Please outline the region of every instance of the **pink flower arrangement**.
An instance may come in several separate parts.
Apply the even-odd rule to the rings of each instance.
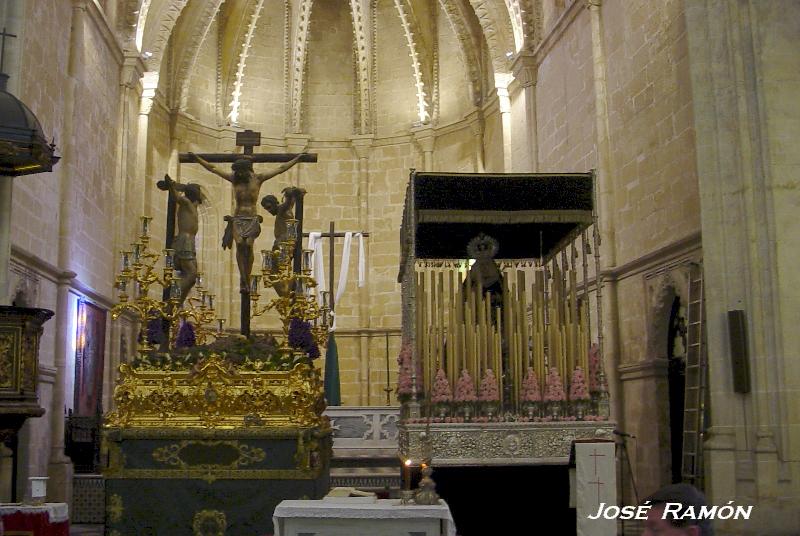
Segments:
[[[533,368],[529,367],[522,385],[522,395],[521,400],[524,402],[538,402],[542,400],[542,397],[538,379]]]
[[[598,344],[592,344],[589,350],[588,356],[589,378],[589,391],[592,393],[607,389],[607,385],[601,385],[600,370],[601,372],[601,360]]]
[[[398,381],[397,392],[398,396],[408,396],[412,394],[412,349],[410,344],[404,343],[401,348],[398,358]],[[420,392],[419,383],[422,377],[420,367],[418,362],[417,379],[417,392]]]
[[[452,401],[453,396],[451,387],[443,369],[439,368],[436,374],[432,390],[431,401],[434,403],[443,403]]]
[[[455,393],[454,400],[458,402],[473,402],[477,400],[477,397],[475,392],[474,383],[468,371],[463,369],[457,383]]]
[[[487,369],[484,373],[480,386],[479,400],[486,402],[495,402],[499,400],[499,395],[497,383],[497,379],[491,369]]]
[[[544,397],[544,400],[548,402],[557,401],[563,401],[566,399],[561,378],[557,368],[552,366],[549,370],[546,381],[546,389]]]
[[[587,400],[590,398],[585,379],[584,372],[580,366],[577,366],[573,372],[572,379],[570,386],[569,396],[570,400]]]

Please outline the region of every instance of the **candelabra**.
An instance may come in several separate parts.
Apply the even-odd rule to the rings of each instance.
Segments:
[[[327,337],[330,312],[328,301],[329,292],[322,292],[322,304],[317,303],[314,291],[317,282],[311,277],[311,258],[313,251],[305,249],[302,253],[302,270],[295,273],[293,263],[293,254],[298,236],[298,220],[288,219],[286,239],[280,242],[277,248],[272,250],[262,250],[262,275],[252,275],[250,283],[251,317],[259,316],[274,309],[281,318],[284,335],[284,340],[280,346],[280,352],[286,356],[293,352],[288,343],[289,328],[292,318],[312,323],[311,332],[317,345],[324,345]],[[274,288],[278,295],[263,306],[259,306],[259,280],[264,288]]]
[[[141,329],[145,329],[149,320],[163,320],[167,331],[168,340],[174,340],[178,330],[174,329],[179,319],[195,321],[196,333],[204,339],[212,332],[202,327],[216,318],[213,303],[214,296],[203,289],[201,274],[197,274],[197,286],[196,290],[200,297],[191,297],[186,300],[188,304],[187,308],[180,307],[181,288],[174,264],[174,249],[163,249],[164,265],[160,275],[155,268],[161,256],[150,249],[149,223],[152,217],[141,216],[141,233],[138,240],[131,245],[131,249],[121,252],[122,268],[116,279],[115,285],[119,292],[118,297],[119,303],[112,308],[111,313],[114,320],[126,311],[131,311],[137,316],[141,324]],[[147,336],[140,337],[139,351],[144,353],[154,350]],[[157,284],[162,290],[162,300],[149,297],[150,288]],[[222,319],[217,319],[221,331]],[[130,284],[131,295],[128,294]]]

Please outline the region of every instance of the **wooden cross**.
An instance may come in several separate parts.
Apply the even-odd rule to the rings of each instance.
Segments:
[[[18,36],[14,34],[7,33],[4,26],[0,34],[2,41],[0,47],[0,74],[4,74],[4,61],[6,41],[6,37],[12,37],[16,38]]]
[[[282,163],[292,161],[299,154],[285,153],[254,153],[253,148],[261,145],[261,133],[250,130],[236,133],[236,147],[243,147],[243,153],[226,153],[196,154],[207,162],[212,163],[233,163],[244,156],[253,163]],[[250,336],[250,302],[249,289],[241,288],[241,335]],[[303,211],[303,201],[302,196],[298,196],[295,205],[295,217],[298,221],[298,233],[302,233]],[[301,255],[302,247],[299,239],[294,256],[294,270],[300,272]],[[197,164],[192,153],[179,153],[179,163]],[[317,163],[317,154],[303,154],[298,162]],[[175,209],[174,205],[168,205],[167,221],[174,221],[175,215]],[[173,229],[168,233],[167,240],[168,244],[172,242]]]
[[[329,224],[329,233],[321,233],[320,238],[329,238],[329,278],[328,287],[330,291],[329,298],[329,306],[332,313],[335,308],[335,292],[333,283],[335,274],[334,264],[335,258],[335,238],[344,238],[346,233],[342,232],[335,232],[335,225],[332,220]],[[363,232],[360,234],[364,237],[369,237],[369,232]],[[308,237],[310,233],[302,233],[302,237]]]

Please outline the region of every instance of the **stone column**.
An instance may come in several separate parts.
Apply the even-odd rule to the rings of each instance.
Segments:
[[[415,128],[411,130],[413,138],[419,146],[423,153],[423,169],[419,171],[434,171],[433,154],[435,143],[435,134],[433,128],[429,125],[426,126]]]
[[[359,232],[369,232],[370,226],[369,203],[370,188],[369,175],[369,158],[371,154],[373,139],[373,135],[351,136],[351,143],[358,161],[358,201],[359,205],[358,214]],[[369,350],[370,336],[363,332],[359,340],[359,405],[370,405],[370,354]],[[360,292],[358,308],[359,324],[360,329],[367,330],[371,327],[369,308],[369,292]],[[366,278],[365,285],[369,286],[369,259],[367,255],[366,268]],[[364,250],[369,251],[368,247]]]
[[[590,13],[593,65],[593,81],[594,85],[597,161],[595,192],[595,210],[598,216],[601,241],[601,273],[599,279],[602,285],[602,330],[600,344],[603,354],[604,368],[608,381],[612,419],[621,422],[622,414],[623,394],[615,365],[618,361],[619,351],[619,326],[616,281],[609,279],[604,281],[602,275],[616,266],[615,225],[614,221],[615,207],[613,201],[614,186],[611,165],[607,97],[606,60],[603,41],[604,33],[601,15],[601,0],[588,0],[587,4]]]
[[[512,68],[515,79],[518,80],[523,89],[523,93],[526,113],[526,123],[527,145],[529,153],[529,172],[538,172],[539,168],[537,119],[536,100],[536,87],[538,76],[538,66],[532,54],[521,54],[515,58]]]
[[[502,129],[503,157],[503,172],[511,172],[513,168],[512,161],[511,134],[511,103],[508,88],[511,81],[511,74],[495,73],[495,85],[498,98]]]
[[[84,30],[87,6],[86,0],[73,0],[67,83],[65,87],[63,140],[63,154],[59,172],[59,220],[58,265],[62,272],[57,282],[56,313],[55,321],[56,339],[54,364],[56,371],[49,417],[51,424],[51,446],[48,470],[49,481],[48,490],[48,501],[71,503],[73,466],[71,461],[64,453],[64,421],[66,362],[65,358],[69,325],[69,291],[71,280],[77,275],[69,270],[72,264],[72,234],[75,202],[74,178],[79,144],[74,138],[75,106],[78,85],[82,82],[84,75]]]
[[[7,176],[0,176],[0,305],[10,305],[9,282],[9,269],[11,253],[11,248],[10,233],[12,209],[13,181],[13,177]]]
[[[485,156],[483,138],[485,123],[482,111],[478,108],[472,115],[472,119],[468,118],[470,130],[474,139],[475,157],[475,172],[480,173],[485,172]]]

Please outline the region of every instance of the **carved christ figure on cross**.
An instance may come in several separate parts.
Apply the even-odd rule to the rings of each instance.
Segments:
[[[247,292],[254,259],[253,245],[255,240],[260,234],[260,224],[263,218],[257,214],[257,205],[261,184],[269,179],[286,171],[298,163],[305,153],[300,153],[291,160],[266,173],[254,173],[252,160],[244,156],[232,163],[232,172],[226,172],[211,164],[198,155],[189,152],[190,157],[207,169],[232,184],[234,191],[235,207],[233,216],[226,216],[227,225],[223,238],[222,245],[223,249],[230,248],[235,241],[236,247],[236,255],[240,276],[240,288],[242,292]]]

